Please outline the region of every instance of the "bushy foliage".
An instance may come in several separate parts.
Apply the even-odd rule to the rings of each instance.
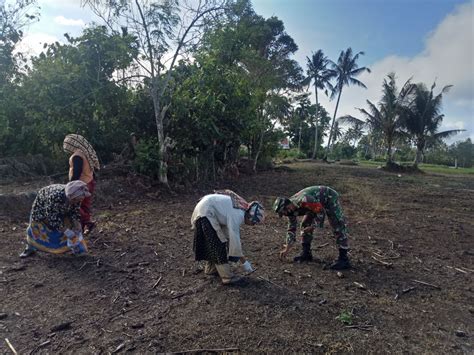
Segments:
[[[278,150],[277,157],[277,158],[282,159],[302,159],[306,158],[306,154],[300,151],[296,148],[292,148],[290,149],[282,149]]]
[[[133,162],[134,169],[139,173],[152,177],[157,178],[159,175],[160,159],[159,150],[159,146],[157,138],[150,138],[146,139],[141,139],[137,144],[135,148],[135,152],[136,156]]]

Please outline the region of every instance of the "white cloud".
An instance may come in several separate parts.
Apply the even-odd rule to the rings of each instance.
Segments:
[[[426,40],[424,51],[413,57],[390,56],[369,66],[372,71],[372,74],[364,73],[357,78],[367,86],[367,90],[361,88],[349,87],[344,89],[338,111],[338,116],[349,114],[357,116],[358,112],[353,107],[366,107],[366,98],[376,104],[380,100],[382,82],[388,73],[396,72],[398,86],[401,87],[408,78],[413,77],[413,82],[424,82],[429,88],[435,80],[436,82],[435,94],[446,85],[453,85],[450,91],[443,96],[443,112],[445,116],[441,129],[466,129],[467,131],[454,137],[451,141],[470,137],[474,140],[474,24],[473,1],[458,7],[451,14],[447,15]],[[322,103],[329,110],[332,117],[335,103],[323,98]],[[364,66],[363,55],[358,63]]]
[[[54,22],[60,25],[67,26],[73,26],[82,27],[86,25],[82,19],[70,19],[66,18],[63,16],[57,16],[54,18]]]

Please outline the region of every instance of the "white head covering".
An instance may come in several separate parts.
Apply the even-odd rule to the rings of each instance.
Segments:
[[[79,197],[88,197],[92,194],[88,191],[87,184],[82,181],[78,180],[74,180],[66,184],[65,191],[66,197],[69,199],[73,199]]]

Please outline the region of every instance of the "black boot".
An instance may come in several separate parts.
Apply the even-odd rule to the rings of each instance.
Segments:
[[[303,243],[302,246],[302,251],[298,256],[294,257],[294,262],[299,262],[312,261],[313,259],[311,251],[311,244],[309,243]]]
[[[337,260],[330,266],[331,269],[336,270],[343,270],[351,268],[351,265],[347,254],[348,250],[340,248],[339,251],[339,256]]]

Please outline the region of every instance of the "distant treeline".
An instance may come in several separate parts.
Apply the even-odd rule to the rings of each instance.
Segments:
[[[110,10],[110,6],[116,6],[108,23],[89,27],[77,38],[66,35],[66,43],[45,44],[42,54],[30,58],[15,50],[22,38],[25,26],[37,20],[41,13],[33,0],[0,5],[0,157],[40,154],[48,158],[65,159],[61,144],[66,133],[83,134],[95,146],[102,163],[118,160],[128,161],[139,172],[159,178],[161,182],[188,180],[215,179],[237,164],[243,156],[253,171],[270,163],[279,150],[279,142],[287,136],[301,156],[317,158],[351,158],[356,156],[412,159],[417,164],[424,157],[438,163],[453,163],[454,158],[466,166],[472,165],[472,143],[468,141],[449,147],[441,143],[441,139],[457,132],[437,132],[442,120],[440,105],[445,88],[436,95],[424,85],[407,83],[399,92],[392,73],[383,81],[384,95],[378,106],[368,102],[369,109],[361,111],[363,120],[355,117],[337,117],[338,103],[344,99],[343,88],[349,85],[366,86],[355,78],[368,69],[357,64],[363,52],[353,53],[351,48],[344,50],[336,61],[330,61],[320,49],[308,57],[307,67],[303,69],[292,57],[299,47],[286,32],[283,22],[275,17],[266,19],[255,13],[249,1],[207,1],[204,6],[187,14],[173,2],[163,2],[159,7],[150,3],[85,1],[97,13]],[[318,102],[318,95],[325,92],[335,100],[333,117]],[[323,137],[330,137],[328,144],[322,147]],[[312,104],[309,98],[314,92],[316,103]]]

